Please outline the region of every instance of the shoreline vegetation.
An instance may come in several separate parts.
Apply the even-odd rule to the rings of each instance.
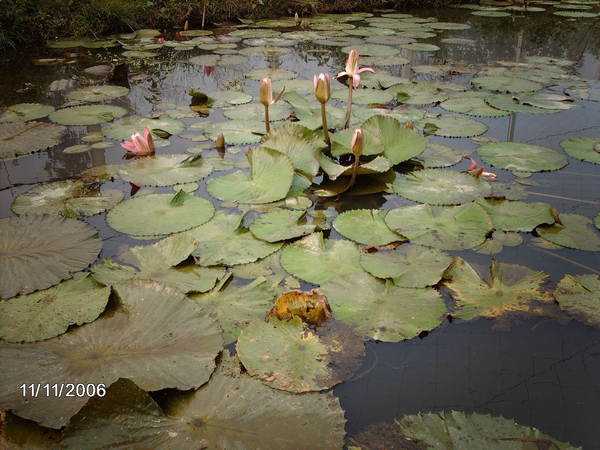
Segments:
[[[175,30],[182,27],[187,20],[192,28],[212,28],[224,22],[243,23],[240,21],[292,16],[297,12],[301,17],[322,13],[344,13],[361,10],[368,11],[379,8],[418,8],[447,6],[460,0],[282,0],[80,0],[0,0],[0,52],[53,39],[70,36],[98,38],[111,33],[130,32],[139,28],[153,28],[161,30]]]

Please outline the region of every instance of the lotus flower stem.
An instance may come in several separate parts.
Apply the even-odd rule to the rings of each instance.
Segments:
[[[326,104],[331,96],[330,78],[329,74],[323,73],[313,76],[313,84],[315,96],[321,105],[322,125],[325,142],[330,149],[331,145],[328,130],[326,111]]]
[[[359,63],[359,54],[358,50],[354,49],[349,53],[344,71],[339,73],[336,78],[344,77],[344,76],[348,78],[349,93],[348,98],[347,107],[344,125],[345,129],[349,127],[351,118],[352,102],[352,93],[353,89],[358,88],[360,84],[360,73],[367,71],[368,72],[375,72],[374,69],[368,67],[360,68]]]
[[[353,96],[353,89],[352,82],[349,82],[349,87],[347,105],[343,128],[345,129],[349,128],[351,117],[352,108]]]
[[[324,136],[324,140],[328,147],[329,149],[331,146],[331,142],[330,140],[328,127],[326,109],[326,104],[322,102],[321,107],[322,125]]]
[[[344,191],[346,191],[352,187],[355,184],[360,164],[360,158],[362,154],[364,147],[364,135],[362,129],[356,129],[353,134],[351,146],[354,157],[354,162],[352,167],[352,171],[350,180],[347,186]]]
[[[260,81],[259,90],[259,102],[264,105],[265,111],[265,123],[266,133],[268,134],[270,131],[269,106],[277,102],[283,95],[285,91],[285,86],[282,90],[275,98],[273,98],[272,83],[271,78],[265,77]]]
[[[270,131],[270,126],[269,109],[269,105],[264,105],[264,116],[266,133],[268,134]]]

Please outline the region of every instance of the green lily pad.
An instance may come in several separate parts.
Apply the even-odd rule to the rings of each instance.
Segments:
[[[595,217],[594,221],[594,225],[599,229],[600,229],[600,213]]]
[[[417,336],[423,331],[432,330],[441,324],[441,318],[447,310],[442,298],[438,292],[430,288],[408,288],[396,286],[389,282],[378,280],[365,272],[335,278],[324,284],[320,288],[326,295],[336,318],[355,328],[356,332],[367,338],[387,342],[397,342]]]
[[[591,326],[600,327],[600,277],[594,274],[572,275],[566,274],[557,286],[553,294],[559,304],[560,308],[568,314],[585,323]]]
[[[215,122],[198,122],[190,127],[202,130],[211,140],[216,141],[219,134],[223,134],[225,139],[226,144],[236,145],[258,143],[261,139],[260,134],[264,134],[265,126],[264,122],[259,121],[237,120],[233,121]]]
[[[400,44],[399,47],[406,50],[421,52],[432,52],[439,51],[441,48],[433,44],[417,42],[412,43]]]
[[[362,272],[359,262],[360,252],[356,244],[344,240],[330,239],[323,239],[322,233],[318,232],[307,236],[300,240],[282,249],[280,260],[283,267],[287,272],[297,277],[314,284],[322,284],[337,276]]]
[[[245,56],[237,54],[230,55],[230,54],[223,55],[215,54],[205,54],[190,58],[188,61],[189,63],[203,66],[235,66],[247,63],[249,59]]]
[[[379,278],[392,278],[396,286],[411,288],[421,288],[436,285],[442,278],[444,272],[452,262],[452,257],[439,250],[412,244],[403,244],[392,250],[382,250],[372,253],[362,253],[360,261],[363,268],[372,275]]]
[[[214,206],[209,200],[195,196],[189,195],[181,205],[176,206],[172,205],[173,194],[149,194],[131,198],[119,204],[108,213],[106,219],[109,226],[119,232],[135,236],[141,236],[164,235],[184,231],[203,224],[211,219],[214,214]]]
[[[418,122],[418,126],[427,129],[428,126],[433,126],[432,134],[445,137],[454,137],[458,138],[463,137],[469,137],[478,136],[486,132],[488,128],[487,125],[479,121],[473,119],[457,116],[442,115],[441,117],[425,118]]]
[[[574,18],[595,18],[600,17],[600,13],[595,13],[584,11],[556,11],[552,13],[557,16],[563,17]]]
[[[485,98],[485,102],[493,108],[511,113],[541,114],[550,114],[558,112],[560,111],[546,108],[541,108],[527,104],[524,104],[520,102],[519,98],[514,95],[508,94],[493,94],[495,95],[490,95]]]
[[[0,281],[0,298],[9,298],[19,294],[23,295],[55,285],[61,281],[70,278],[74,272],[84,269],[95,260],[102,247],[102,243],[93,227],[77,220],[48,215],[26,215],[22,216],[0,219],[0,270],[2,274]]]
[[[249,104],[239,105],[229,108],[224,109],[223,113],[227,118],[237,120],[261,120],[264,116],[264,107],[262,104],[248,103]],[[277,103],[269,106],[269,119],[272,121],[278,121],[287,119],[292,111],[289,105],[282,103]]]
[[[394,94],[400,103],[416,105],[426,105],[438,102],[442,102],[448,99],[448,94],[444,92],[435,85],[431,83],[423,82],[415,82],[411,83],[403,83],[391,87],[388,91]]]
[[[424,245],[444,250],[460,250],[473,248],[483,243],[488,232],[492,231],[493,227],[491,219],[482,207],[474,203],[468,203],[460,206],[442,206],[419,205],[402,207],[391,210],[386,217],[386,224],[393,230],[406,237],[413,243]]]
[[[172,135],[176,135],[184,131],[186,127],[185,123],[179,120],[166,116],[162,116],[157,119],[146,118],[137,116],[128,116],[110,125],[103,128],[103,134],[108,138],[123,141],[131,139],[131,135],[136,132],[143,133],[144,129],[148,127],[151,131],[159,129]]]
[[[397,422],[403,435],[433,448],[476,448],[493,450],[497,449],[524,448],[531,444],[535,448],[551,447],[560,450],[572,450],[576,449],[571,444],[562,442],[542,433],[538,429],[519,425],[514,420],[483,414],[451,411],[447,412],[420,414],[405,416]],[[498,436],[503,436],[499,440]]]
[[[425,168],[436,168],[453,166],[462,160],[464,152],[462,153],[455,149],[439,144],[429,142],[425,151],[416,157]]]
[[[39,185],[17,196],[11,207],[14,212],[19,215],[32,213],[37,214],[55,214],[73,218],[97,214],[110,209],[122,200],[124,195],[121,191],[113,189],[105,190],[87,188],[82,181],[65,180]]]
[[[179,291],[154,282],[137,280],[120,283],[115,289],[120,301],[120,308],[113,313],[55,339],[31,344],[0,344],[0,355],[15,371],[3,371],[0,375],[0,405],[18,415],[52,428],[59,428],[67,424],[70,418],[80,410],[94,393],[88,391],[82,396],[46,396],[24,397],[19,390],[8,388],[22,383],[31,384],[46,383],[62,385],[67,383],[102,384],[108,387],[119,378],[128,378],[146,391],[170,388],[185,390],[197,388],[207,382],[215,367],[214,359],[222,348],[223,342],[220,328],[216,322],[202,313],[196,304]],[[161,333],[149,334],[147,329],[160,324]]]
[[[453,95],[447,100],[441,103],[440,106],[447,111],[456,112],[479,117],[500,117],[509,115],[510,113],[488,105],[484,99],[489,95],[483,92],[461,92]]]
[[[504,246],[513,247],[517,246],[523,243],[523,240],[519,234],[515,232],[494,231],[491,237],[487,239],[484,243],[474,249],[478,253],[490,255],[494,255],[501,252]]]
[[[560,142],[560,146],[564,149],[566,153],[570,156],[580,160],[596,164],[600,164],[600,138],[570,138]]]
[[[478,11],[472,11],[470,14],[472,15],[486,17],[500,18],[505,17],[511,17],[511,14],[503,11],[484,10],[480,10]]]
[[[360,359],[365,353],[363,341],[348,328],[329,319],[315,331],[304,324],[300,317],[295,317],[288,321],[283,321],[272,317],[268,322],[257,320],[253,322],[241,332],[236,345],[237,354],[249,374],[259,379],[264,383],[274,388],[297,393],[324,390],[338,384],[351,376],[360,365]]]
[[[55,108],[49,105],[45,105],[37,103],[21,103],[2,108],[0,108],[2,112],[0,115],[0,123],[7,122],[23,122],[42,118],[53,112]]]
[[[205,266],[218,265],[231,265],[248,263],[267,256],[281,248],[282,243],[271,243],[255,238],[251,232],[241,226],[243,216],[219,211],[212,220],[201,226],[186,232],[197,241],[198,245],[193,254],[201,265]]]
[[[311,177],[317,174],[319,167],[319,161],[318,157],[325,146],[323,140],[310,130],[301,126],[288,123],[274,127],[266,137],[262,144],[264,147],[278,151],[288,156],[294,168]]]
[[[409,173],[405,176],[396,178],[392,186],[394,192],[410,200],[435,205],[456,205],[470,202],[477,199],[491,195],[491,186],[486,182],[469,174],[445,169],[426,169]]]
[[[592,220],[585,216],[576,214],[561,214],[560,217],[562,224],[556,223],[549,227],[539,227],[535,230],[542,238],[552,243],[565,247],[589,251],[600,251],[600,233],[596,230],[592,224]]]
[[[251,79],[255,80],[259,80],[266,77],[270,78],[274,81],[279,80],[291,80],[297,77],[297,73],[293,71],[284,69],[255,69],[245,73],[245,77]]]
[[[239,53],[246,56],[257,56],[272,57],[279,56],[287,54],[292,53],[292,49],[288,47],[262,46],[253,46],[251,47],[247,47],[240,50]]]
[[[72,280],[65,281],[52,288],[0,302],[0,337],[9,342],[28,342],[48,339],[64,333],[70,325],[81,325],[95,320],[106,307],[111,288],[105,288],[94,281],[90,276],[82,272],[75,275]]]
[[[129,89],[121,86],[105,85],[99,85],[97,86],[92,86],[81,88],[70,92],[65,96],[69,101],[76,102],[101,102],[114,99],[129,94]]]
[[[0,160],[10,159],[42,150],[58,145],[61,137],[67,129],[62,126],[42,122],[30,121],[31,122],[4,123],[0,123]]]
[[[391,92],[372,89],[362,89],[358,90],[354,90],[352,100],[353,104],[383,104],[391,102],[394,98],[394,96]],[[332,93],[332,98],[346,103],[348,99],[348,93],[343,90],[338,90]]]
[[[320,159],[320,164],[322,169],[330,180],[336,180],[341,176],[351,176],[353,169],[353,165],[346,166],[339,164],[325,154],[321,154]],[[360,164],[357,172],[359,175],[380,173],[388,172],[392,166],[388,159],[382,156],[377,156],[376,158],[368,162]]]
[[[483,207],[491,218],[495,229],[503,231],[525,232],[529,232],[541,224],[553,224],[555,220],[551,212],[550,205],[544,203],[498,200],[479,200],[478,204]]]
[[[124,180],[135,184],[149,186],[168,186],[180,183],[187,183],[199,180],[207,176],[212,172],[213,168],[210,163],[204,162],[202,158],[191,164],[186,164],[186,160],[189,156],[185,154],[163,154],[165,155],[151,156],[137,159],[123,165],[119,165],[115,175]]]
[[[593,101],[600,101],[600,86],[591,86],[586,85],[582,86],[574,87],[564,90],[566,91],[564,92],[570,96],[584,100]]]
[[[345,34],[353,36],[369,36],[373,37],[375,36],[380,37],[393,35],[394,31],[389,29],[373,27],[361,27],[354,29],[348,30],[344,30]],[[381,44],[386,45],[390,42],[380,42],[366,41],[372,44]],[[355,46],[363,44],[360,43],[354,43]],[[353,44],[344,44],[347,46]]]
[[[225,351],[220,363],[208,384],[193,392],[171,396],[165,412],[149,395],[129,380],[120,380],[109,388],[105,397],[92,399],[84,409],[73,420],[63,441],[66,448],[83,448],[93,442],[99,447],[111,448],[120,447],[130,447],[132,438],[139,447],[163,450],[182,450],[190,448],[190,443],[205,448],[258,448],[266,450],[284,450],[318,448],[325,450],[339,449],[343,446],[345,417],[337,397],[330,393],[311,393],[296,395],[270,388],[242,371],[238,360]],[[106,432],[106,423],[112,424],[110,432]]]
[[[292,164],[287,156],[275,150],[261,147],[250,150],[247,154],[251,170],[250,174],[240,171],[212,179],[207,182],[207,193],[221,200],[243,203],[270,203],[286,197],[291,186],[294,173]]]
[[[52,122],[63,125],[91,125],[100,124],[106,122],[110,122],[127,114],[127,110],[117,106],[102,104],[104,105],[90,105],[73,107],[60,109],[50,113],[48,117]]]
[[[466,30],[471,28],[472,27],[468,24],[448,22],[433,22],[428,25],[428,27],[433,29],[436,30]]]
[[[197,242],[191,236],[184,234],[177,234],[161,240],[151,245],[130,247],[122,257],[127,263],[137,267],[137,270],[132,267],[119,264],[107,259],[92,267],[92,273],[95,279],[104,285],[113,285],[119,282],[130,279],[143,279],[156,281],[184,292],[205,292],[213,288],[216,282],[225,275],[224,269],[216,268],[206,268],[193,265],[179,265],[188,258],[197,247]]]
[[[240,91],[228,90],[226,91],[218,91],[210,92],[206,94],[212,101],[212,107],[218,108],[222,108],[228,106],[235,105],[239,105],[248,103],[252,101],[252,96]]]
[[[410,62],[407,58],[397,55],[394,56],[380,57],[369,56],[361,57],[360,60],[364,65],[371,66],[391,66],[404,65]],[[401,38],[404,39],[410,39],[408,38]],[[393,37],[392,35],[388,37]],[[365,75],[369,73],[367,72]],[[361,78],[362,81],[362,75]]]
[[[307,224],[299,224],[298,221],[305,215],[305,211],[301,210],[296,210],[275,209],[274,211],[268,212],[261,215],[250,225],[249,229],[256,238],[269,242],[275,242],[287,240],[306,235],[315,231],[315,225]]]
[[[360,46],[360,54],[366,56],[382,57],[395,55],[399,53],[399,50],[393,47],[384,45],[372,44],[364,44]],[[351,45],[351,46],[344,47],[340,50],[344,53],[350,53],[356,47]]]
[[[154,58],[159,56],[159,54],[155,52],[150,51],[138,50],[127,50],[122,53],[122,56],[128,58],[138,58],[142,59],[149,58]]]
[[[350,210],[338,215],[333,222],[333,227],[343,236],[356,242],[368,245],[385,245],[394,242],[405,240],[403,237],[391,231],[384,221],[387,211],[379,210],[363,210]]]
[[[455,317],[468,320],[480,317],[494,318],[508,311],[530,311],[531,301],[549,301],[551,297],[540,289],[548,276],[543,272],[535,271],[525,266],[501,263],[493,259],[489,274],[481,274],[462,258],[457,258],[445,275],[450,279],[444,283],[451,291],[452,296],[456,302],[456,310],[451,314]]]
[[[495,143],[487,143],[480,146],[477,151],[483,160],[492,166],[518,172],[536,172],[557,170],[567,165],[567,160],[561,153],[546,147],[516,142],[499,142]]]
[[[472,85],[478,88],[497,91],[514,93],[531,92],[539,90],[543,88],[543,85],[539,83],[520,78],[516,78],[505,76],[488,76],[486,77],[472,78],[471,83]]]

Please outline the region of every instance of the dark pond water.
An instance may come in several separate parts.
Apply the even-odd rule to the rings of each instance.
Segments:
[[[367,357],[355,378],[334,388],[348,417],[347,431],[351,437],[372,423],[389,422],[405,414],[455,409],[501,415],[587,449],[600,448],[600,331],[565,317],[553,310],[549,317],[510,316],[500,320],[449,321],[426,336],[399,343],[369,343]],[[522,61],[525,56],[552,56],[576,61],[573,73],[587,80],[600,80],[600,27],[597,21],[568,21],[545,14],[515,14],[512,18],[498,19],[471,16],[468,10],[447,9],[408,11],[417,16],[470,24],[470,30],[444,31],[435,37],[418,41],[440,45],[440,52],[401,52],[412,63],[384,68],[397,76],[412,76],[410,65],[437,64],[447,61],[476,69],[499,60]],[[250,69],[267,67],[293,70],[306,80],[320,72],[338,73],[344,65],[346,55],[335,47],[302,42],[289,54],[272,57],[250,57],[249,62],[238,66],[208,68],[187,63],[189,58],[206,52],[197,49],[183,52],[163,49],[157,61],[130,61],[130,95],[111,102],[141,116],[151,115],[159,104],[189,105],[189,88],[207,92],[238,84],[256,96],[259,82],[243,79]],[[69,178],[97,165],[122,163],[122,151],[116,142],[113,147],[76,154],[62,153],[63,148],[80,143],[82,135],[101,129],[101,125],[71,128],[58,146],[48,151],[1,163],[0,190],[1,217],[13,216],[10,206],[17,195],[40,183]],[[34,66],[33,58],[59,56],[65,51],[39,48],[4,57],[0,69],[0,106],[31,101],[60,106],[64,100],[60,93],[47,92],[51,82],[60,79],[83,80],[85,67],[119,60],[121,50],[68,49],[79,54],[72,65]],[[488,137],[540,145],[560,150],[559,142],[569,137],[600,137],[600,102],[580,101],[583,107],[553,115],[514,114],[505,118],[479,119],[489,125]],[[536,174],[524,180],[530,193],[526,201],[544,201],[563,212],[595,217],[600,211],[600,166],[569,158],[568,166],[557,172]],[[548,250],[533,245],[534,235],[522,233],[524,244],[506,248],[496,257],[500,262],[517,263],[549,274],[551,288],[566,274],[600,273],[600,253],[565,249]],[[394,195],[378,194],[369,196],[316,199],[314,208],[341,211],[359,208],[391,208],[410,203]],[[143,244],[108,228],[103,214],[85,219],[98,229],[104,241],[101,257],[113,257],[125,246]],[[468,150],[478,146],[469,139],[450,139],[431,136],[429,140]],[[183,153],[193,142],[173,135],[170,146],[159,151],[163,153]],[[430,79],[466,83],[472,75],[415,75],[415,79]],[[491,257],[471,252],[453,252],[473,263],[488,265]],[[445,44],[439,41],[450,36],[475,40],[472,44]],[[203,120],[223,120],[222,113],[218,110],[208,118],[183,118],[188,125]],[[515,178],[509,172],[498,170],[499,179],[504,182]],[[128,191],[126,183],[107,183]],[[203,181],[197,195],[207,197]],[[244,159],[243,152],[226,157]],[[330,237],[342,237],[332,230]],[[211,149],[203,154],[218,154]],[[158,191],[173,192],[168,187]]]

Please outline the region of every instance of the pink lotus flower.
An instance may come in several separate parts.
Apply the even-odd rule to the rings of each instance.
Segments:
[[[133,133],[131,137],[131,141],[127,141],[121,144],[122,147],[128,150],[125,156],[128,157],[140,157],[144,156],[153,155],[155,151],[153,140],[150,130],[148,128],[144,128],[144,136],[137,132]]]
[[[483,167],[479,167],[478,164],[474,158],[465,155],[464,158],[470,160],[470,164],[466,172],[478,178],[481,178],[492,181],[496,180],[497,176],[495,173],[489,172],[485,172]]]
[[[346,76],[352,79],[352,85],[355,89],[359,87],[361,78],[359,73],[366,72],[370,72],[375,73],[374,69],[367,67],[359,68],[359,53],[357,49],[353,49],[348,56],[345,68],[345,71],[339,73],[336,78],[341,78],[339,77]]]
[[[164,37],[161,37],[157,39],[157,43],[160,44],[164,44],[165,42],[165,41]]]

